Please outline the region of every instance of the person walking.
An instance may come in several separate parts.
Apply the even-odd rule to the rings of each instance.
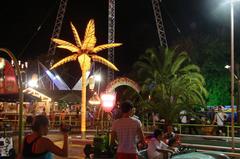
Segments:
[[[133,117],[131,117],[132,115],[132,111],[133,105],[130,101],[126,101],[121,104],[120,108],[122,113],[122,117],[121,118],[114,121],[113,121],[112,125],[111,142],[112,145],[118,142],[118,146],[117,150],[116,159],[138,159],[137,152],[137,146],[136,139],[138,136],[139,142],[145,144],[144,139],[144,137],[142,129],[142,125],[140,121]]]
[[[218,110],[215,114],[213,122],[214,125],[216,123],[218,127],[217,128],[216,135],[224,135],[225,131],[225,124],[224,124],[226,120],[227,117],[226,113],[223,112],[223,110],[222,106],[218,106]]]

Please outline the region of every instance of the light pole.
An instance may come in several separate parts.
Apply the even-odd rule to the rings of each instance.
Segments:
[[[234,132],[235,131],[234,124],[234,3],[233,5],[234,0],[232,0],[230,1],[231,15],[231,110],[232,108],[231,113],[232,111],[231,120],[231,128],[232,144],[232,149],[233,151],[235,147],[234,136],[235,135]]]
[[[98,83],[98,96],[100,92],[101,78],[101,74],[96,74],[98,75],[94,75],[95,82],[96,80]]]
[[[234,2],[238,1],[240,0],[232,0],[228,1],[230,2],[230,24],[231,22],[230,30],[231,34],[230,32],[231,38],[231,63],[230,67],[231,73],[231,115],[232,113],[231,118],[231,128],[232,144],[232,149],[233,151],[235,147],[234,136],[235,135],[234,132],[235,128],[234,127],[234,80],[235,76],[234,71]],[[226,65],[225,68],[227,68]]]
[[[238,76],[234,73],[234,78],[235,78],[238,90],[236,91],[238,92],[237,95],[238,93],[237,98],[237,104],[236,102],[237,105],[237,109],[236,107],[237,111],[237,122],[239,122],[240,116],[239,110],[240,104],[240,80]],[[225,65],[225,69],[227,69],[231,72],[230,68],[232,67],[228,65]]]

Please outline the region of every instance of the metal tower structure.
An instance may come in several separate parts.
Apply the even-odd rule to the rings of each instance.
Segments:
[[[66,9],[68,0],[60,0],[60,2],[57,15],[53,31],[51,39],[52,38],[59,38],[61,30],[62,24]],[[51,56],[55,54],[56,47],[56,43],[55,43],[51,40],[50,39],[50,43],[48,51],[48,55]],[[51,58],[50,64],[50,66],[52,62],[53,62]]]
[[[56,19],[55,22],[53,32],[50,40],[50,46],[49,44],[48,54],[49,60],[47,60],[47,65],[49,65],[51,67],[54,62],[53,57],[53,56],[55,53],[56,47],[56,43],[54,43],[51,39],[54,38],[59,38],[62,26],[62,24],[66,9],[68,0],[59,0],[60,2],[59,1],[59,6]],[[48,85],[50,85],[50,89],[54,90],[54,83],[49,79],[50,84]],[[43,81],[42,82],[42,83],[45,88]]]
[[[156,23],[158,35],[160,43],[160,46],[164,47],[168,47],[166,36],[165,30],[164,27],[161,13],[160,4],[161,0],[151,0],[152,2],[153,9]]]
[[[109,0],[108,13],[108,43],[114,43],[115,39],[115,0]],[[110,48],[109,50],[108,48],[108,60],[114,64],[114,48]],[[107,81],[109,82],[114,79],[114,71],[112,69],[108,68],[107,77]]]

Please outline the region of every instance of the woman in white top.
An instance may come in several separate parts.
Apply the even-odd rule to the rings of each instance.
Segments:
[[[148,158],[149,159],[167,159],[169,155],[169,153],[173,153],[173,151],[169,149],[169,146],[162,141],[164,137],[164,133],[161,130],[157,129],[155,130],[154,131],[153,138],[151,138],[150,143],[149,141],[147,150]]]

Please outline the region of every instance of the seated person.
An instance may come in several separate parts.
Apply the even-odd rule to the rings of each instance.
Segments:
[[[174,131],[173,132],[173,128],[172,125],[168,125],[165,129],[164,134],[165,134],[164,143],[168,144],[168,142],[170,138],[174,138],[176,135]]]
[[[63,138],[63,148],[60,148],[56,145],[49,139],[43,136],[47,135],[48,133],[49,122],[46,116],[44,115],[37,115],[33,120],[32,128],[33,132],[25,137],[22,149],[22,152],[18,155],[18,159],[49,159],[53,158],[52,154],[50,153],[53,153],[59,156],[66,157],[68,156],[68,135],[64,128],[63,130],[62,128]]]
[[[173,137],[169,139],[168,144],[169,148],[175,152],[175,153],[180,152],[179,149],[180,144],[180,140],[178,136],[174,137]]]
[[[169,153],[173,153],[173,151],[169,149],[169,146],[163,142],[164,137],[164,133],[161,130],[157,129],[153,131],[155,132],[154,133],[153,136],[150,141],[149,141],[147,150],[148,158],[149,159],[168,159],[169,155],[170,157]]]

